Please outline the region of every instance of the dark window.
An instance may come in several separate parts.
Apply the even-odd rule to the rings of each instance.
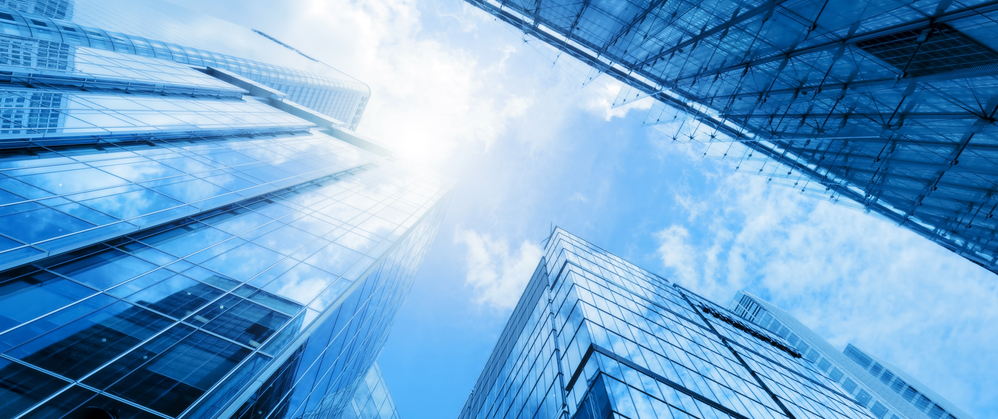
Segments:
[[[874,363],[870,370],[870,373],[875,376],[879,376],[882,371],[883,371],[883,366],[878,363]]]
[[[41,401],[70,383],[38,371],[0,358],[0,411],[6,416],[15,416],[24,410]]]
[[[880,380],[885,384],[889,384],[894,377],[894,374],[890,371],[885,369],[882,376],[880,376]]]
[[[934,404],[927,413],[930,418],[935,419],[941,419],[944,414],[946,413],[944,409],[937,404]]]
[[[7,13],[4,13],[0,12],[0,19],[8,20],[10,21],[14,21],[14,19],[12,15]]]
[[[923,29],[904,31],[882,36],[857,43],[858,47],[904,72],[909,76],[923,76],[998,63],[998,53],[987,46],[963,34],[946,24],[935,24],[925,41],[919,42]]]
[[[925,411],[924,410],[925,408],[931,404],[931,400],[927,398],[923,395],[920,395],[917,399],[913,401],[917,409]]]
[[[844,352],[845,355],[864,368],[868,368],[872,362],[871,358],[853,346],[852,345],[848,345]]]
[[[47,27],[47,24],[44,22],[37,20],[33,19],[31,20],[35,25],[43,27]]]

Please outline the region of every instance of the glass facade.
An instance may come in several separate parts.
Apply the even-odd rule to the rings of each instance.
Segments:
[[[173,44],[158,43],[174,56],[138,52],[139,38],[112,30],[131,28],[146,36],[173,29],[179,41],[212,33],[201,26],[221,21],[152,12],[172,10],[157,3],[129,1],[118,10],[105,1],[0,1],[0,418],[283,418],[327,415],[352,409],[353,398],[384,344],[391,322],[408,292],[417,267],[435,236],[452,183],[393,160],[391,154],[352,133],[350,124],[324,114],[324,106],[338,99],[319,95],[319,107],[294,103],[296,86],[261,82],[253,67],[227,67],[192,58],[216,43],[218,51],[255,50],[259,54],[272,48],[318,66],[324,66],[247,29],[181,49],[189,59],[181,60]],[[316,83],[337,71],[318,73]]]
[[[399,419],[399,415],[383,377],[379,365],[375,364],[368,372],[363,379],[358,381],[357,389],[349,406],[336,417],[344,419]]]
[[[745,291],[738,292],[729,305],[730,309],[747,320],[784,338],[821,372],[838,384],[843,391],[852,396],[877,419],[960,419],[972,417],[898,368],[870,355],[850,344],[842,351],[837,350],[791,315],[767,302]]]
[[[742,320],[732,312],[560,229],[554,229],[546,245],[545,253],[458,418],[464,419],[519,418],[634,419],[745,418],[871,418],[870,413],[807,360],[783,338]]]
[[[0,38],[0,51],[17,61],[19,55],[32,50],[47,51],[56,46],[66,49],[71,46],[82,47],[171,61],[189,66],[220,68],[240,75],[285,93],[290,100],[345,123],[348,128],[356,129],[371,93],[367,85],[264,34],[215,18],[195,13],[175,5],[158,0],[0,0],[0,33],[7,35]],[[18,64],[4,60],[1,64]],[[54,53],[42,53],[47,58]]]
[[[466,0],[495,17],[626,84],[614,104],[623,105],[649,96],[655,102],[645,119],[676,141],[696,143],[705,155],[720,158],[745,171],[768,177],[771,181],[877,213],[989,269],[998,273],[998,219],[992,217],[998,206],[998,139],[994,124],[998,101],[998,40],[995,36],[998,8],[992,2],[935,0],[912,2],[881,0],[838,2],[823,0],[771,1],[757,0],[661,1],[653,0]]]

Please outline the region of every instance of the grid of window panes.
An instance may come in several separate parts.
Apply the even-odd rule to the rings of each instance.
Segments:
[[[36,147],[29,149],[32,159],[24,159],[24,149],[0,159],[0,194],[2,198],[0,222],[0,259],[5,267],[13,266],[28,258],[49,254],[88,241],[132,231],[136,229],[291,185],[350,170],[359,170],[374,160],[370,154],[323,134],[304,132],[297,134],[260,134],[253,136],[164,138],[156,136],[141,136],[138,140],[116,143]]]
[[[739,170],[755,173],[815,196],[872,210],[998,273],[998,218],[992,217],[998,207],[998,145],[993,116],[998,108],[998,36],[998,11],[989,2],[868,0],[833,4],[825,0],[774,2],[759,0],[658,1],[648,0],[572,1],[466,0],[512,26],[593,67],[590,78],[605,73],[626,83],[614,104],[618,106],[651,96],[654,103],[644,119],[678,142],[693,142],[704,155],[728,160]]]
[[[557,228],[551,235],[541,266],[547,275],[535,275],[531,282],[544,279],[545,292],[520,300],[513,319],[527,307],[536,326],[528,321],[525,328],[506,328],[496,349],[505,348],[504,340],[518,342],[504,359],[490,359],[484,373],[498,377],[494,380],[480,379],[459,418],[560,418],[563,404],[569,417],[590,418],[622,417],[631,418],[870,418],[853,399],[834,388],[834,384],[805,361],[776,346],[701,312],[703,306],[727,311],[562,230]],[[776,340],[783,340],[760,329],[754,333]],[[546,360],[553,356],[557,360],[551,368]]]
[[[793,330],[803,325],[789,327],[775,315],[760,304],[756,297],[740,292],[731,304],[735,313],[783,338],[803,354],[804,358],[816,366],[817,370],[828,376],[831,380],[839,385],[846,393],[855,397],[860,405],[868,409],[877,419],[924,418],[938,419],[957,418],[962,414],[951,412],[917,390],[902,378],[880,363],[875,361],[850,343],[842,353],[833,349],[824,341],[813,343],[814,347],[809,346],[804,336],[799,336]],[[802,334],[807,333],[812,336],[808,339],[821,339],[808,330],[803,330]],[[820,351],[818,344],[827,347],[829,352]],[[870,374],[874,380],[859,376],[864,373]],[[844,359],[850,358],[855,366]]]
[[[390,393],[379,366],[376,362],[362,379],[358,381],[357,388],[348,407],[338,416],[343,419],[399,419],[399,415],[396,409]]]
[[[0,361],[4,369],[0,412],[12,417],[40,403],[27,417],[51,417],[84,405],[104,404],[117,409],[130,402],[165,416],[178,416],[208,391],[228,395],[203,407],[212,413],[274,358],[293,351],[287,347],[305,337],[312,345],[302,345],[293,374],[301,374],[316,357],[312,352],[330,349],[329,388],[346,386],[369,367],[386,336],[388,325],[437,226],[440,210],[431,215],[447,186],[432,177],[413,175],[404,170],[383,169],[344,177],[335,176],[304,186],[276,192],[4,272],[0,290],[3,325]],[[240,365],[237,376],[221,386],[215,385]],[[87,402],[100,390],[105,394]]]
[[[211,66],[231,71],[288,94],[290,100],[344,122],[355,130],[370,92],[366,85],[324,64],[307,59],[245,28],[220,20],[194,13],[180,7],[156,0],[130,1],[102,0],[71,0],[71,13],[43,15],[25,11],[25,7],[0,6],[0,30],[14,43],[26,41],[78,46],[155,58],[200,67]]]
[[[280,110],[273,98],[259,97],[175,61],[185,48],[154,42],[145,45],[171,56],[138,53],[140,43],[93,28],[55,20],[89,8],[71,0],[64,16],[26,17],[17,11],[56,10],[60,5],[3,4],[14,8],[0,11],[0,96],[0,316],[0,418],[112,415],[116,417],[272,417],[342,411],[359,378],[372,366],[422,257],[436,234],[450,184],[424,172],[401,165],[312,129],[315,125]],[[111,22],[130,17],[129,25],[172,25],[166,15],[135,15],[137,2],[125,2],[120,13],[100,17]],[[273,42],[255,34],[244,50],[255,50],[254,41],[268,46]]]

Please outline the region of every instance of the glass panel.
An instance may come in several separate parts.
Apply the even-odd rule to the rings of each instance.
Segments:
[[[224,310],[212,310],[203,314],[204,317],[212,320],[202,327],[205,330],[210,331],[229,338],[252,347],[257,347],[288,321],[291,317],[248,301],[242,300],[233,306],[229,306]]]
[[[126,298],[130,301],[176,318],[181,318],[197,310],[206,304],[222,295],[222,291],[209,286],[179,274],[175,274],[166,279]]]
[[[95,286],[100,289],[106,289],[156,268],[155,265],[117,250],[105,250],[54,268],[53,270],[86,284]]]
[[[310,264],[325,270],[333,274],[342,275],[356,262],[361,259],[362,255],[354,251],[335,244],[330,244],[313,255],[305,261]]]
[[[161,419],[161,417],[135,407],[79,387],[74,386],[25,415],[23,419],[59,419],[72,412],[68,418],[93,419],[117,418],[126,419]]]
[[[17,414],[46,398],[70,383],[52,376],[0,358],[0,411],[12,416]]]
[[[252,351],[248,349],[201,332],[196,332],[134,371],[109,389],[112,393],[172,416],[179,415]]]
[[[8,351],[9,355],[73,379],[77,379],[170,325],[170,321],[159,315],[124,302],[119,302]]]
[[[27,243],[31,243],[76,232],[93,227],[92,224],[58,211],[35,204],[18,204],[0,208],[0,233]]]
[[[19,327],[0,335],[0,352],[39,336],[49,331],[80,318],[101,308],[118,301],[111,297],[103,294],[99,294],[47,316],[27,323]]]
[[[84,383],[100,389],[105,389],[126,375],[150,361],[155,356],[162,353],[190,334],[194,333],[195,329],[179,323],[155,338],[132,351],[85,379]]]
[[[47,272],[29,268],[23,268],[1,273],[0,276],[0,300],[0,331],[2,331],[80,300],[96,292],[93,290]]]
[[[241,281],[246,281],[280,261],[283,257],[279,254],[253,243],[245,243],[207,261],[202,264],[206,267]]]

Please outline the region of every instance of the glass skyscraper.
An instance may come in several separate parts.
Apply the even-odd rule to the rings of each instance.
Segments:
[[[610,418],[653,419],[871,418],[871,414],[854,398],[844,392],[789,342],[680,286],[640,268],[559,228],[548,239],[544,254],[461,412],[458,419],[541,418],[606,419]]]
[[[886,0],[829,1],[695,0],[466,0],[499,19],[627,85],[615,102],[617,106],[650,96],[655,102],[645,122],[659,127],[676,141],[697,142],[705,155],[728,160],[741,170],[759,174],[811,194],[849,201],[901,225],[994,272],[998,272],[998,217],[998,138],[994,123],[998,104],[998,5],[988,1],[936,0],[905,2]]]
[[[782,337],[842,389],[846,393],[853,397],[879,419],[970,419],[970,416],[900,369],[863,351],[851,344],[841,351],[837,350],[791,315],[766,301],[747,292],[741,290],[728,305],[732,311],[750,321]]]
[[[434,239],[452,183],[399,162],[391,152],[351,130],[358,123],[369,93],[365,85],[263,34],[151,0],[0,0],[0,418],[253,418],[334,417],[354,409],[356,395],[371,391],[369,375],[421,259]],[[386,400],[379,391],[376,395],[379,412]]]

